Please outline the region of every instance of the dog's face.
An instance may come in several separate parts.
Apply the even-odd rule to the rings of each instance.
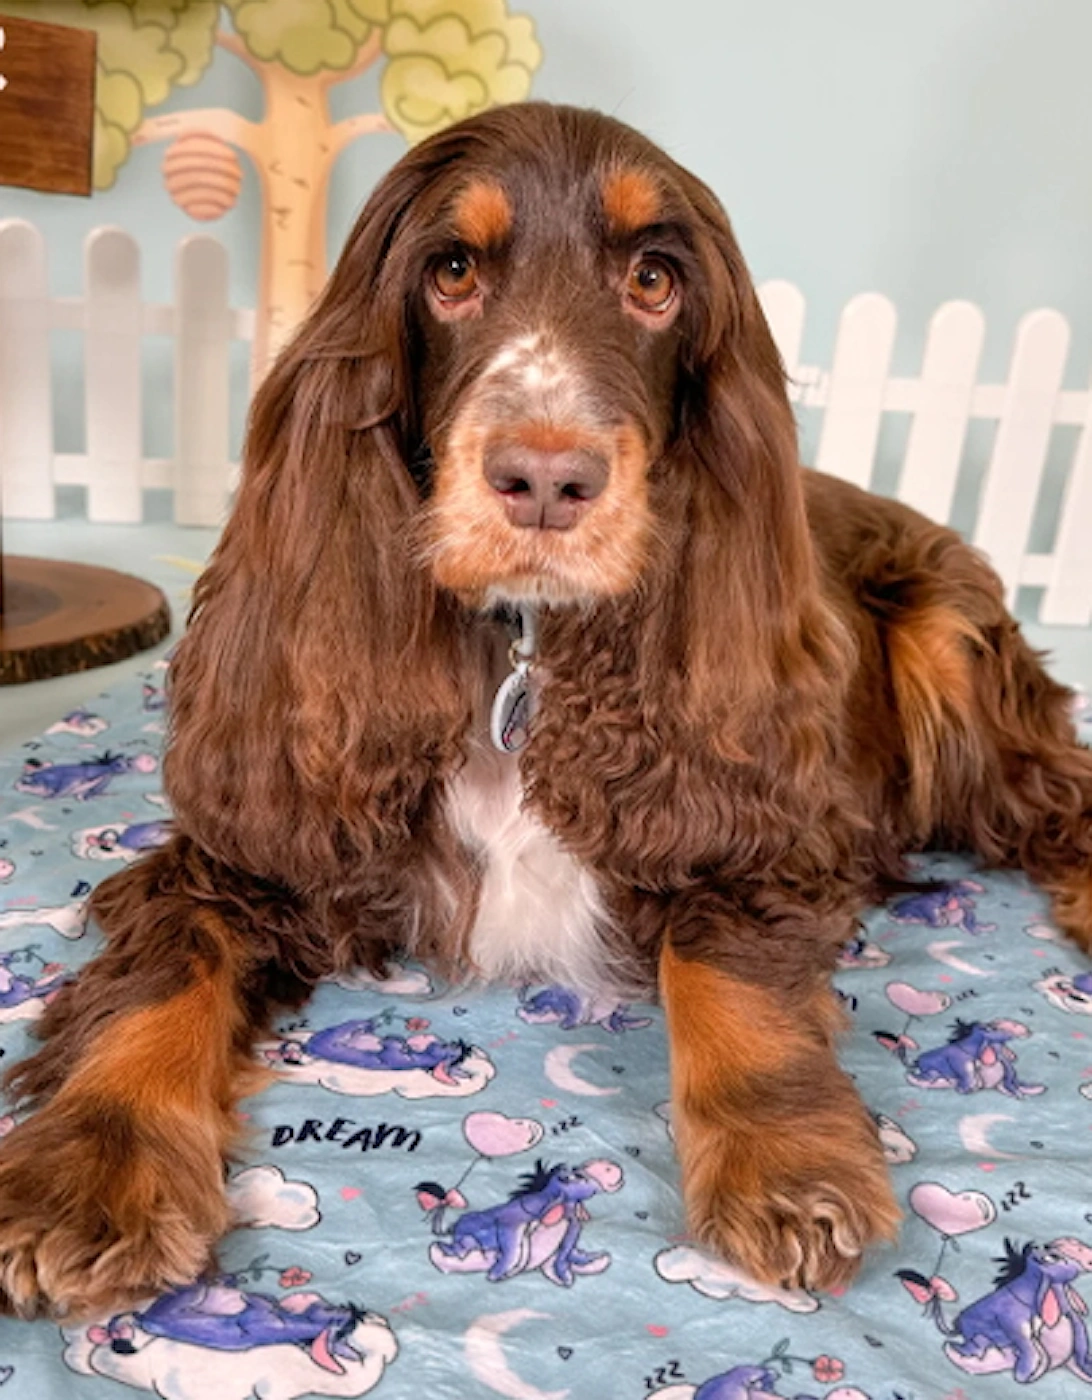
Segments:
[[[679,388],[680,343],[692,327],[690,306],[701,272],[691,207],[664,158],[635,142],[588,141],[587,123],[572,128],[572,140],[554,118],[541,143],[493,153],[445,176],[432,228],[418,248],[415,299],[418,412],[433,471],[426,527],[428,557],[437,582],[473,603],[529,598],[559,604],[628,592],[640,580],[654,528],[649,478],[673,434]]]

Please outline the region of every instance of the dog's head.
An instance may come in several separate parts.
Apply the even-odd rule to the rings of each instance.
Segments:
[[[698,449],[704,432],[708,468],[735,497],[764,492],[795,454],[780,365],[727,219],[711,192],[638,133],[598,113],[541,104],[495,109],[442,132],[407,155],[380,184],[357,223],[323,297],[262,396],[282,402],[286,378],[298,395],[300,367],[336,358],[348,375],[320,410],[326,419],[353,406],[345,427],[386,424],[427,506],[413,533],[437,583],[475,604],[503,597],[566,602],[623,594],[641,579],[657,532],[656,479],[687,473],[672,460],[681,442]]]
[[[380,754],[393,791],[415,792],[396,756],[404,750],[422,770],[457,747],[468,718],[466,626],[473,611],[498,600],[536,600],[561,611],[620,610],[604,629],[646,628],[654,599],[658,640],[644,644],[645,685],[659,685],[684,721],[709,732],[736,730],[815,663],[822,626],[782,366],[725,214],[710,190],[637,132],[596,112],[531,103],[482,113],[420,144],[390,171],[370,197],[316,306],[260,386],[251,415],[240,496],[216,558],[197,588],[194,626],[202,640],[184,648],[176,665],[174,773],[209,791],[232,786],[205,750],[226,756],[239,782],[322,791],[336,767],[374,785]],[[282,736],[276,776],[262,742],[242,733],[238,718],[257,709]],[[366,793],[343,793],[338,808],[370,811]]]
[[[693,345],[706,313],[704,264],[713,261],[710,237],[685,190],[687,179],[638,135],[593,114],[531,106],[481,117],[458,137],[462,157],[445,168],[439,189],[440,207],[420,251],[412,279],[420,361],[420,430],[434,469],[427,523],[427,551],[438,582],[470,598],[501,596],[567,602],[626,592],[642,574],[654,525],[649,499],[649,476],[675,432],[677,398],[687,371],[680,351]]]

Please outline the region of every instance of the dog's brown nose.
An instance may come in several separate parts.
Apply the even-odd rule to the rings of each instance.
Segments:
[[[516,527],[561,530],[571,529],[605,487],[609,476],[609,465],[604,457],[591,449],[542,450],[515,443],[503,443],[487,448],[484,463],[484,474],[487,482],[503,499],[508,518]]]

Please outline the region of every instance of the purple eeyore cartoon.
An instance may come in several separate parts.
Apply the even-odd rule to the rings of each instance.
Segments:
[[[323,1370],[340,1370],[339,1355],[348,1359],[354,1355],[346,1340],[365,1313],[354,1305],[330,1305],[316,1294],[292,1294],[282,1300],[236,1287],[229,1277],[217,1284],[197,1283],[168,1292],[134,1315],[122,1315],[106,1326],[103,1337],[115,1352],[133,1351],[132,1332],[135,1325],[147,1333],[218,1350],[241,1351],[258,1346],[288,1343],[304,1347]]]
[[[140,1308],[114,1315],[108,1322],[66,1331],[65,1363],[78,1374],[105,1377],[141,1391],[182,1400],[206,1400],[210,1397],[274,1396],[284,1400],[307,1396],[361,1397],[373,1389],[398,1351],[397,1340],[384,1319],[353,1304],[332,1304],[315,1291],[291,1292],[278,1298],[245,1286],[245,1275],[230,1275],[178,1288]]]
[[[590,1218],[584,1202],[600,1192],[612,1193],[622,1188],[624,1177],[621,1167],[609,1160],[597,1159],[572,1168],[561,1163],[550,1168],[539,1159],[534,1172],[525,1175],[507,1201],[489,1209],[464,1212],[450,1229],[450,1240],[435,1240],[430,1249],[430,1260],[443,1273],[485,1272],[488,1281],[499,1282],[536,1269],[557,1285],[570,1287],[578,1274],[602,1273],[612,1261],[606,1252],[590,1253],[578,1248],[584,1223]],[[418,1200],[433,1217],[434,1230],[440,1225],[443,1208],[453,1197],[440,1186],[425,1181],[417,1186]]]
[[[96,759],[69,763],[57,764],[47,760],[27,759],[21,775],[14,786],[20,792],[48,799],[66,798],[83,801],[106,792],[112,779],[119,774],[134,772],[145,774],[154,772],[158,766],[155,757],[146,753],[128,755],[106,751]]]
[[[0,1022],[28,1014],[33,1009],[41,1009],[56,993],[68,979],[70,975],[66,969],[56,964],[45,964],[37,976],[29,975],[15,971],[12,965],[18,955],[18,950],[0,954]],[[31,1003],[39,1002],[38,1008],[32,1008]]]
[[[954,1290],[941,1279],[926,1279],[916,1271],[900,1270],[897,1276],[949,1340],[943,1349],[949,1360],[966,1373],[987,1375],[1010,1370],[1018,1384],[1032,1383],[1051,1370],[1064,1367],[1086,1382],[1092,1382],[1092,1358],[1085,1318],[1087,1307],[1071,1285],[1079,1275],[1092,1270],[1092,1249],[1075,1238],[1059,1238],[1044,1246],[1029,1242],[1019,1249],[1008,1239],[992,1291],[969,1304],[949,1322],[942,1313],[942,1297],[954,1298]]]
[[[597,1025],[614,1034],[646,1027],[652,1024],[651,1018],[631,1014],[627,1003],[622,1003],[613,998],[587,995],[561,985],[551,984],[533,994],[529,987],[521,987],[516,1015],[529,1024],[555,1023],[564,1031],[590,1025]]]
[[[975,902],[970,895],[984,893],[984,886],[969,880],[961,880],[900,898],[891,907],[891,917],[897,922],[907,924],[923,924],[933,928],[961,928],[972,935],[996,931],[997,924],[978,924]]]
[[[442,1083],[451,1083],[458,1077],[462,1063],[471,1054],[471,1046],[462,1040],[449,1041],[432,1034],[415,1034],[408,1037],[382,1032],[378,1018],[351,1021],[317,1031],[310,1036],[303,1047],[309,1055],[362,1069],[393,1071],[425,1070]]]
[[[911,1056],[909,1051],[918,1047],[909,1037],[875,1033],[879,1042],[892,1050],[907,1067],[907,1081],[917,1087],[931,1089],[955,1089],[957,1093],[968,1094],[992,1088],[1009,1097],[1020,1098],[1044,1093],[1047,1086],[1021,1081],[1015,1067],[1016,1057],[1009,1044],[1010,1040],[1026,1038],[1031,1032],[1021,1023],[1006,1018],[986,1022],[956,1020],[946,1044]]]

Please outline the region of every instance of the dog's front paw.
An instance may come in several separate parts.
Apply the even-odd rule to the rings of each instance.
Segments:
[[[862,1111],[840,1117],[827,1114],[795,1124],[792,1130],[687,1119],[677,1124],[688,1218],[694,1237],[709,1250],[729,1260],[757,1280],[775,1286],[823,1291],[842,1289],[852,1280],[869,1245],[894,1239],[900,1219],[878,1138]]]
[[[98,1316],[127,1307],[169,1287],[192,1281],[207,1266],[212,1246],[229,1222],[219,1157],[210,1140],[193,1122],[141,1122],[125,1109],[52,1103],[0,1142],[0,1308],[27,1317],[44,1314],[71,1319]]]

